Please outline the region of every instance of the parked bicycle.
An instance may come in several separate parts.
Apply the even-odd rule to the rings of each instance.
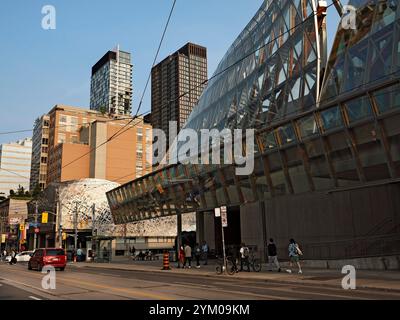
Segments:
[[[249,263],[254,272],[260,272],[262,267],[261,260],[257,258],[256,258],[254,253],[251,253],[249,257]]]
[[[238,265],[236,260],[237,259],[231,256],[227,256],[226,259],[226,272],[230,275],[232,275],[238,272]],[[217,262],[216,271],[217,274],[221,275],[224,271],[225,265],[224,267],[224,262],[223,258],[218,258]]]

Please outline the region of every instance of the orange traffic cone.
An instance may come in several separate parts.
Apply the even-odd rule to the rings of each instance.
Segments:
[[[171,270],[169,262],[169,253],[166,251],[164,251],[163,260],[163,269],[161,270]]]

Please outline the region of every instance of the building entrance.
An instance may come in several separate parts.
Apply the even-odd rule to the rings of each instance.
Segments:
[[[241,230],[240,207],[239,206],[235,207],[229,207],[227,211],[228,221],[228,227],[224,228],[224,233],[226,249],[226,254],[236,256],[240,248],[241,240]],[[221,221],[221,217],[214,217],[215,235],[215,247],[217,255],[222,255],[222,244]]]

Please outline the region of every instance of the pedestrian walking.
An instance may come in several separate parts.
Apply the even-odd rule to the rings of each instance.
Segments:
[[[267,248],[268,254],[268,260],[269,266],[268,264],[269,270],[269,271],[273,271],[273,264],[275,264],[279,273],[281,270],[277,255],[277,248],[274,242],[274,239],[270,238],[269,241]]]
[[[198,270],[200,267],[200,260],[202,252],[200,245],[197,243],[196,242],[195,251],[196,267]]]
[[[204,265],[208,265],[208,259],[209,247],[206,241],[203,241],[202,246],[202,254],[204,262]]]
[[[191,268],[192,252],[192,248],[187,244],[185,244],[184,251],[185,259],[184,264],[184,268],[185,268],[187,263],[188,261],[188,266],[189,270]]]
[[[185,257],[185,252],[183,246],[181,246],[179,250],[179,254],[178,258],[180,263],[182,266],[183,267],[184,267]]]
[[[82,258],[83,252],[81,248],[78,248],[77,251],[77,262],[82,262]]]
[[[17,254],[15,250],[13,249],[11,252],[11,258],[9,263],[10,265],[15,264],[17,263],[16,254]]]
[[[250,268],[249,257],[250,253],[249,248],[244,244],[246,243],[242,243],[241,245],[240,252],[240,265],[241,267],[239,271],[243,271],[243,265],[245,264],[247,267],[247,272],[250,272]]]
[[[302,275],[302,271],[300,261],[300,256],[304,254],[302,252],[299,247],[299,246],[294,239],[290,239],[289,242],[289,247],[288,247],[290,263],[289,264],[289,269],[285,270],[289,273],[293,273],[291,269],[294,264],[296,264],[298,268],[298,273]]]

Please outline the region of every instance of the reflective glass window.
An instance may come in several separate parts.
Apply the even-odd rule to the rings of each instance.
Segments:
[[[325,111],[321,112],[321,116],[323,123],[324,129],[327,130],[338,128],[343,126],[343,121],[340,109],[338,106],[336,106]]]
[[[305,117],[297,121],[297,123],[300,133],[301,137],[304,138],[311,136],[312,136],[318,133],[318,128],[313,114],[312,116]]]
[[[396,85],[380,90],[376,91],[373,95],[378,107],[380,113],[384,113],[391,110],[398,108],[400,108],[400,85]]]
[[[296,137],[294,129],[292,125],[290,124],[287,125],[279,128],[277,130],[280,140],[281,144],[283,145],[294,142],[296,141]]]
[[[364,96],[356,99],[354,99],[345,103],[348,116],[350,122],[352,122],[363,119],[369,117],[373,115],[371,105],[368,98]]]

